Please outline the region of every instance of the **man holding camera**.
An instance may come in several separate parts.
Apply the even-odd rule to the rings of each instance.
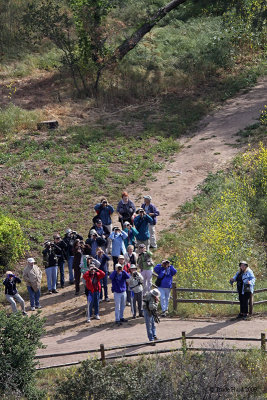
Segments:
[[[100,281],[104,278],[105,274],[105,272],[99,269],[94,265],[96,264],[90,264],[89,266],[89,270],[83,275],[83,279],[85,280],[87,291],[87,322],[90,322],[93,312],[93,308],[94,310],[96,320],[100,320],[99,311],[99,303],[101,287]]]
[[[126,282],[128,283],[128,287],[131,292],[133,292],[132,303],[132,309],[133,317],[135,320],[136,316],[136,301],[138,305],[138,307],[139,317],[143,317],[143,287],[142,282],[143,284],[143,278],[141,274],[137,272],[137,267],[133,263],[130,267],[130,272],[131,276]]]
[[[58,293],[57,289],[56,288],[57,277],[58,263],[58,259],[55,250],[55,245],[49,241],[48,241],[44,243],[44,247],[45,247],[42,253],[43,255],[43,263],[44,263],[47,280],[48,292],[48,294],[57,293]]]
[[[115,269],[110,275],[109,278],[111,279],[112,283],[112,292],[114,293],[115,311],[115,323],[119,326],[123,322],[127,322],[127,321],[123,316],[125,307],[126,299],[126,280],[130,278],[130,276],[127,272],[123,270],[123,266],[120,264],[116,264]]]
[[[69,228],[68,228],[64,237],[63,240],[66,243],[67,247],[67,258],[68,262],[69,278],[69,282],[70,284],[74,284],[73,268],[74,250],[74,243],[76,239],[84,240],[82,239],[84,238],[75,231],[73,231]]]
[[[59,233],[57,233],[53,235],[54,240],[55,252],[57,256],[58,260],[58,264],[60,275],[60,282],[61,288],[64,288],[65,283],[64,270],[64,263],[67,258],[67,253],[66,255],[67,249],[67,245],[61,238]]]
[[[137,236],[136,237],[137,241],[137,245],[141,244],[141,243],[146,245],[146,246],[149,251],[149,241],[150,237],[149,228],[149,224],[153,224],[153,220],[151,216],[147,214],[143,208],[140,208],[136,210],[137,215],[134,219],[134,224],[138,232]]]
[[[103,225],[103,226],[107,228],[109,233],[111,233],[112,229],[112,224],[111,215],[113,214],[114,210],[114,209],[108,202],[106,198],[102,198],[100,202],[101,203],[96,204],[94,208],[97,214],[97,218],[95,219],[99,219],[102,221]],[[93,222],[95,222],[94,219]]]
[[[150,248],[157,248],[157,246],[155,228],[157,222],[157,218],[160,214],[158,210],[155,205],[151,203],[152,199],[153,198],[149,195],[145,195],[144,198],[144,202],[141,206],[150,217],[152,218],[153,222],[149,224],[149,229],[150,237],[149,242],[150,240]]]
[[[147,334],[149,341],[153,341],[158,339],[156,335],[156,329],[155,322],[159,322],[159,319],[156,312],[158,307],[160,297],[160,293],[158,289],[154,288],[156,289],[153,289],[145,295],[143,301],[144,315],[146,326]]]

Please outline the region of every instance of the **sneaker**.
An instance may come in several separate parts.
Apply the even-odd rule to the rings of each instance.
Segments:
[[[52,294],[52,290],[50,290],[49,289],[48,294]]]
[[[128,322],[128,320],[124,318],[122,318],[121,317],[120,322]]]
[[[100,316],[98,315],[96,315],[95,318],[96,320],[100,320]]]
[[[26,316],[27,315],[28,315],[26,311],[22,311],[22,314]]]
[[[119,321],[115,321],[115,323],[118,327],[119,326],[123,324]]]
[[[54,290],[53,288],[52,293],[59,293],[59,291],[55,289]]]
[[[100,298],[99,303],[102,303],[103,301],[103,299],[101,299]]]
[[[88,317],[86,322],[89,323],[91,322],[91,319],[89,318]]]
[[[40,309],[43,307],[40,305],[39,305],[35,308]]]
[[[127,301],[126,306],[130,306],[131,304],[132,303],[128,302]]]
[[[61,287],[63,290],[65,286],[63,285],[61,285]]]
[[[110,302],[110,300],[108,297],[106,298],[105,299],[106,302]]]
[[[158,340],[158,337],[156,336],[154,336],[154,340]]]
[[[144,317],[144,314],[142,313],[138,315],[140,316],[138,317]]]
[[[166,317],[167,316],[167,312],[166,311],[162,313],[161,316],[162,317]]]
[[[35,307],[31,307],[31,311],[35,311]]]
[[[136,315],[133,315],[132,318],[135,319],[136,319]]]

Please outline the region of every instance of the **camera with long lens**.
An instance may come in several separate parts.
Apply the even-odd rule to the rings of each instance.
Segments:
[[[133,271],[133,276],[135,279],[138,275],[136,271],[134,273]]]

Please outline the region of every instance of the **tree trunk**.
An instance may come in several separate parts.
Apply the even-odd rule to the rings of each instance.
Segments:
[[[171,11],[176,8],[181,4],[188,0],[172,0],[171,2],[161,8],[146,22],[137,30],[133,33],[131,37],[127,39],[119,46],[118,46],[113,55],[107,64],[109,64],[120,60],[139,43],[144,36],[163,18]]]

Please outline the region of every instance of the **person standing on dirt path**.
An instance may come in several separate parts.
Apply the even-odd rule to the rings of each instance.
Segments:
[[[113,268],[115,271],[115,265],[116,265],[118,261],[118,257],[126,252],[124,241],[127,237],[127,234],[123,231],[117,226],[114,226],[113,229],[112,233],[110,234],[110,238],[112,245],[112,249],[111,253],[113,260]]]
[[[81,265],[82,267],[83,263],[83,254],[81,244],[79,239],[76,239],[74,244],[74,248],[73,253],[74,253],[73,266],[74,271],[75,287],[75,295],[79,295],[80,289]]]
[[[21,283],[21,279],[15,276],[12,271],[7,271],[5,281],[4,279],[3,284],[5,287],[5,295],[6,299],[11,305],[12,311],[13,313],[17,312],[16,301],[14,300],[17,300],[20,304],[22,311],[23,316],[24,315],[28,315],[25,309],[25,303],[23,299],[19,294],[17,290],[16,285],[17,283]]]
[[[155,205],[151,203],[152,199],[153,198],[149,195],[145,195],[144,198],[144,202],[141,206],[141,208],[145,210],[146,214],[150,216],[152,218],[153,222],[149,224],[149,232],[150,236],[149,241],[149,247],[152,248],[156,249],[157,247],[156,235],[155,228],[157,222],[157,218],[160,214],[158,210]]]
[[[144,280],[143,283],[144,290],[144,294],[150,291],[152,283],[153,266],[152,253],[148,251],[147,250],[145,245],[144,244],[140,244],[138,249],[139,251],[138,259],[137,261],[137,265],[140,269]]]
[[[130,245],[136,246],[136,237],[138,234],[139,233],[136,228],[131,225],[127,220],[124,224],[124,228],[123,231],[127,234],[127,238],[124,241],[125,246],[126,248]]]
[[[147,214],[143,208],[139,208],[136,212],[137,216],[134,219],[134,224],[138,232],[138,234],[136,237],[137,241],[137,245],[141,244],[145,244],[147,249],[149,250],[149,242],[150,236],[149,229],[149,225],[153,223],[153,221],[152,217]]]
[[[57,233],[53,235],[54,240],[55,252],[57,256],[58,260],[59,273],[61,273],[57,275],[60,275],[60,284],[61,288],[64,288],[65,284],[64,265],[65,261],[67,258],[67,245],[61,238],[59,233]]]
[[[75,231],[72,231],[69,227],[66,231],[66,233],[63,239],[64,241],[67,245],[67,258],[68,262],[69,278],[69,282],[70,284],[74,284],[73,267],[73,258],[74,260],[73,248],[75,240],[78,239],[83,240],[83,237],[80,235]]]
[[[58,261],[57,256],[55,252],[55,246],[52,242],[48,241],[44,243],[45,248],[42,253],[43,255],[43,263],[44,263],[47,280],[48,294],[57,293],[58,293],[57,289],[56,288],[57,277],[58,265]]]
[[[162,312],[161,316],[166,317],[168,311],[168,307],[171,291],[173,279],[173,277],[177,272],[177,270],[171,264],[169,260],[163,260],[161,264],[157,264],[154,269],[154,271],[158,276],[156,283],[156,286],[158,281],[158,289],[160,293],[160,299]]]
[[[131,297],[132,309],[133,319],[137,318],[136,317],[136,301],[138,305],[139,317],[143,317],[143,278],[141,274],[137,272],[137,268],[136,265],[132,264],[131,266],[130,264],[130,273],[131,277],[127,280],[128,286],[131,293]]]
[[[102,301],[103,299],[107,302],[111,301],[110,300],[108,296],[108,279],[109,267],[108,263],[110,259],[101,247],[97,248],[96,260],[100,263],[99,269],[104,272],[105,272],[105,276],[100,280],[101,285],[100,300]],[[103,294],[103,290],[104,292],[104,297]]]
[[[125,191],[123,192],[122,193],[122,198],[118,204],[117,209],[117,211],[119,215],[119,221],[121,224],[122,230],[125,222],[127,221],[132,224],[133,215],[134,215],[136,208],[133,202],[129,199],[129,194]]]
[[[144,316],[146,325],[147,334],[149,341],[153,341],[158,339],[156,335],[155,317],[157,318],[156,312],[158,307],[160,297],[160,293],[159,290],[155,288],[150,291],[144,296],[143,301]]]
[[[123,266],[120,264],[116,264],[115,269],[110,275],[109,278],[111,279],[112,283],[112,292],[114,293],[115,311],[115,322],[118,326],[127,321],[124,317],[124,312],[126,301],[126,280],[130,278],[129,274],[123,270]]]
[[[237,318],[248,319],[248,303],[250,298],[254,291],[255,277],[253,271],[248,267],[248,263],[245,261],[241,261],[239,264],[239,269],[233,278],[230,279],[230,282],[233,286],[233,282],[237,282],[237,290],[239,294],[240,308],[240,312]]]
[[[94,264],[90,264],[89,267],[89,271],[85,272],[84,276],[83,274],[83,279],[85,280],[87,291],[87,320],[88,324],[91,320],[94,308],[95,318],[95,319],[100,320],[99,311],[99,302],[101,287],[100,281],[105,276],[105,272],[98,269]]]
[[[23,273],[23,278],[26,284],[30,299],[30,301],[31,311],[35,311],[36,308],[40,309],[41,307],[39,300],[40,299],[41,291],[40,293],[41,287],[42,272],[40,269],[35,263],[35,262],[34,258],[28,258],[27,261],[27,265],[24,270]]]

